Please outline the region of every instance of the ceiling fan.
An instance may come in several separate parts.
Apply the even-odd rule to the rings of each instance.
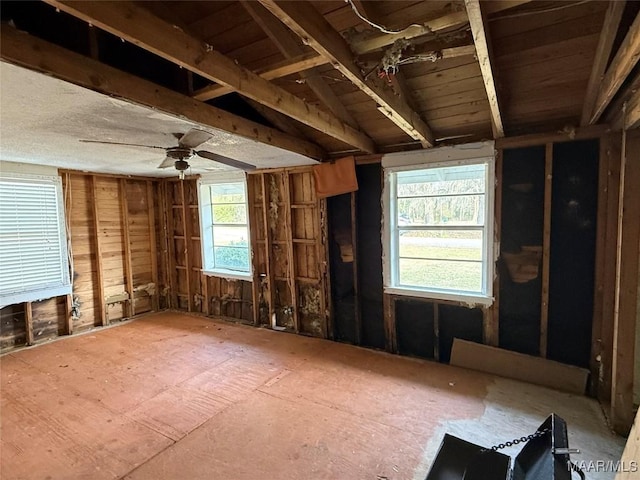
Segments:
[[[211,152],[203,150],[195,150],[196,147],[209,140],[213,135],[203,130],[192,128],[186,134],[176,133],[172,134],[178,139],[178,146],[167,147],[117,142],[89,140],[80,140],[80,142],[130,146],[159,149],[165,150],[166,154],[166,159],[157,167],[163,169],[173,166],[180,174],[180,179],[184,178],[184,172],[190,167],[188,160],[196,156],[211,160],[219,163],[246,171],[255,169],[255,166],[247,163]]]

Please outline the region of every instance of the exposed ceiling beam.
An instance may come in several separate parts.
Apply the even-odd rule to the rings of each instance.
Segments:
[[[499,138],[504,136],[504,128],[500,111],[497,93],[495,83],[494,70],[492,66],[492,57],[490,49],[489,40],[488,29],[481,10],[479,0],[465,0],[465,4],[476,48],[476,52],[489,102],[494,133],[495,138]]]
[[[214,82],[222,84],[232,88],[239,93],[274,109],[364,152],[375,152],[375,145],[369,137],[340,120],[333,115],[310,104],[243,67],[205,43],[176,28],[135,3],[122,1],[79,2],[51,0],[45,1],[61,10],[96,26]]]
[[[114,97],[122,99],[213,128],[218,129],[313,158],[321,160],[326,154],[315,144],[299,139],[198,101],[169,89],[139,78],[89,58],[67,50],[7,26],[3,26],[0,32],[0,55],[3,61],[47,74],[59,79]]]
[[[608,108],[606,120],[614,130],[619,130],[623,128],[629,129],[634,128],[639,126],[637,120],[640,115],[640,72],[638,72],[631,81],[627,83],[624,90],[619,93]]]
[[[353,37],[351,44],[351,48],[355,54],[362,54],[389,46],[399,39],[411,39],[438,32],[450,28],[465,25],[468,21],[467,13],[463,11],[451,13],[435,19],[427,21],[420,25],[412,25],[398,33],[392,34],[387,34],[383,33],[372,37],[369,30],[364,34]]]
[[[273,42],[285,57],[290,58],[304,53],[305,51],[298,38],[275,17],[258,2],[240,1],[245,9]],[[359,128],[358,124],[324,79],[318,76],[312,71],[301,71],[300,76],[323,104],[335,115],[341,120],[355,128]]]
[[[294,120],[251,99],[246,99],[246,102],[262,116],[280,130],[290,135],[298,137],[303,137],[303,134],[296,124]]]
[[[625,129],[631,129],[636,128],[640,126],[640,89],[636,89],[626,104],[625,109],[625,116],[623,124]]]
[[[594,59],[583,106],[580,125],[584,126],[588,124],[595,104],[599,86],[603,78],[620,22],[624,10],[627,2],[622,0],[610,2],[605,17]]]
[[[412,138],[421,142],[424,147],[434,146],[434,136],[427,124],[407,104],[388,90],[384,90],[381,86],[365,81],[364,75],[354,61],[353,54],[345,40],[310,3],[290,1],[260,0],[266,7],[301,38],[303,42],[331,61],[334,67],[355,85],[370,97],[379,105],[379,109],[399,127]]]
[[[330,62],[315,52],[308,52],[271,65],[267,68],[258,70],[254,72],[266,80],[272,80],[299,73]],[[227,86],[215,84],[200,89],[194,93],[193,98],[198,100],[205,101],[225,95],[234,91],[233,89]]]
[[[598,121],[600,117],[640,58],[640,13],[638,13],[635,19],[610,65],[600,85],[596,99],[594,109],[588,122],[592,124]]]

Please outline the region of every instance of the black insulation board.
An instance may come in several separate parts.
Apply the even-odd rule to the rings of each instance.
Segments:
[[[338,240],[351,242],[351,194],[344,194],[327,198],[327,205],[329,225],[329,255],[330,259],[331,291],[333,307],[333,335],[335,340],[353,343],[357,342],[355,306],[354,275],[352,262],[342,262]]]
[[[395,316],[397,343],[398,353],[404,355],[415,356],[425,358],[434,358],[434,346],[435,342],[434,327],[434,303],[399,299],[395,301]]]
[[[545,169],[545,146],[533,147],[505,150],[503,154],[501,243],[501,252],[518,253],[522,246],[543,246]],[[500,279],[499,330],[499,346],[503,348],[531,355],[539,355],[541,300],[541,270],[536,278],[524,283],[517,283],[511,280],[506,264],[502,256],[497,264]]]
[[[554,144],[553,157],[550,268],[548,331],[548,358],[558,361],[584,367],[589,367],[593,313],[595,254],[597,209],[599,140]]]
[[[483,343],[483,312],[481,308],[469,308],[462,306],[443,304],[438,304],[438,310],[439,314],[438,318],[439,330],[439,360],[444,363],[449,363],[454,338],[458,338],[479,343]]]
[[[383,292],[381,228],[382,212],[381,202],[382,188],[382,168],[380,164],[370,164],[356,166],[358,184],[356,216],[357,224],[357,234],[358,276],[362,331],[361,341],[362,345],[381,349],[385,347],[385,336],[383,316]]]

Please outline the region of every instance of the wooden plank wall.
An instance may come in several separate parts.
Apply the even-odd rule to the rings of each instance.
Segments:
[[[324,202],[316,199],[312,171],[307,167],[286,169],[277,169],[251,174],[247,176],[249,215],[253,256],[253,281],[226,278],[202,273],[197,181],[193,178],[182,181],[171,179],[163,181],[161,186],[168,243],[167,247],[168,265],[167,273],[169,289],[167,304],[170,308],[258,325],[271,326],[277,329],[323,337],[327,336],[328,299],[327,295]]]
[[[164,213],[164,225],[163,229],[166,233],[166,266],[167,288],[166,306],[173,309],[253,323],[251,282],[204,275],[202,271],[197,185],[197,179],[191,178],[182,181],[175,179],[163,180],[161,185]]]
[[[248,175],[248,184],[254,255],[253,261],[255,297],[257,305],[254,322],[259,325],[268,325],[294,332],[323,337],[328,335],[327,322],[329,316],[327,282],[326,221],[326,201],[317,199],[311,167],[310,168],[280,169]]]
[[[159,292],[163,289],[158,280],[158,249],[157,244],[159,220],[157,216],[158,181],[63,171],[62,175],[69,244],[72,255],[73,281],[73,298],[59,297],[41,301],[9,306],[0,311],[1,330],[0,347],[4,350],[17,346],[45,341],[61,335],[84,331],[147,312],[159,310]]]

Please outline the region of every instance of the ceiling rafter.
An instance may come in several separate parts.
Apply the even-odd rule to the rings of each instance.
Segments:
[[[362,34],[354,37],[351,42],[351,48],[355,54],[362,54],[392,45],[396,40],[403,39],[409,40],[415,38],[439,32],[451,28],[465,25],[468,21],[467,13],[463,11],[451,13],[425,22],[421,25],[412,25],[398,33],[392,34],[382,34],[371,37],[369,30]]]
[[[624,128],[629,129],[634,128],[638,126],[638,119],[640,116],[640,72],[637,72],[632,80],[626,84],[624,91],[619,93],[608,109],[606,120],[613,130],[619,130]]]
[[[47,74],[59,79],[114,97],[119,98],[197,123],[317,159],[322,159],[327,155],[321,148],[314,144],[198,101],[179,93],[45,41],[7,26],[0,29],[0,55],[3,61]]]
[[[605,17],[598,43],[584,101],[581,117],[581,127],[588,124],[595,105],[599,85],[603,78],[616,36],[623,12],[626,5],[626,1],[622,0],[620,1],[610,2]]]
[[[476,52],[489,102],[493,129],[495,138],[504,137],[504,127],[500,110],[495,81],[494,70],[492,66],[492,55],[490,45],[487,25],[481,9],[479,0],[465,0],[465,4],[474,40]]]
[[[254,71],[265,80],[273,80],[314,68],[329,63],[326,59],[314,52],[309,52],[300,55],[291,57],[283,61],[275,63],[266,68]],[[227,86],[216,84],[201,88],[195,92],[193,97],[198,100],[205,101],[225,95],[234,91],[233,89]]]
[[[344,39],[311,4],[304,2],[266,0],[259,1],[302,39],[304,43],[310,46],[320,54],[330,60],[334,67],[355,85],[370,97],[379,105],[378,109],[413,139],[420,141],[424,147],[434,146],[434,138],[430,129],[420,116],[403,101],[388,90],[365,80],[364,76],[360,69],[355,63],[352,51]]]
[[[240,3],[273,42],[285,57],[290,58],[304,53],[305,49],[300,43],[297,37],[266,9],[260,3],[244,1]],[[343,121],[355,128],[360,129],[358,124],[324,79],[317,75],[312,71],[301,71],[300,76],[323,104],[335,115]]]
[[[371,153],[376,150],[374,143],[368,136],[330,114],[310,104],[243,67],[205,43],[180,30],[141,7],[131,2],[78,2],[51,0],[45,0],[52,6],[94,25],[212,81],[231,87],[239,93],[276,110],[362,151]]]
[[[594,107],[589,120],[590,125],[597,122],[629,74],[633,69],[640,58],[640,13],[638,13],[635,19],[606,72],[597,94]]]
[[[442,31],[457,27],[462,27],[468,23],[467,11],[462,11],[458,12],[452,12],[424,22],[420,25],[414,25],[410,26],[396,34],[383,34],[371,35],[371,30],[367,30],[351,38],[351,48],[356,54],[360,55],[392,45],[397,39],[404,39],[408,40],[428,35],[436,35]],[[494,0],[485,3],[484,7],[486,15],[495,14],[530,2],[533,0]]]

